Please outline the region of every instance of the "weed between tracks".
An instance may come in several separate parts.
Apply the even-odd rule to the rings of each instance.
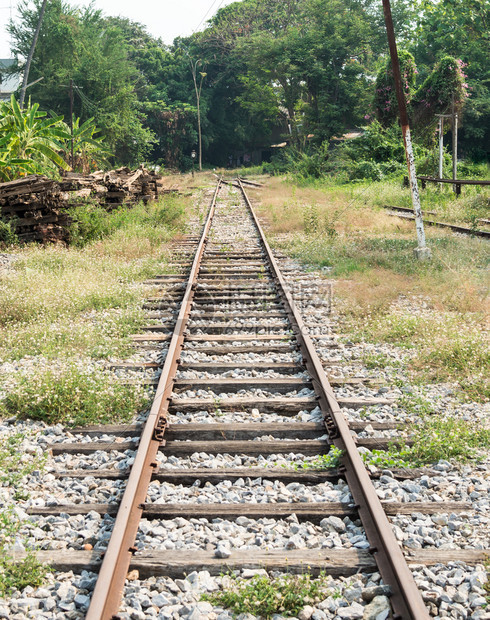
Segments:
[[[225,588],[219,592],[202,595],[201,599],[229,609],[235,614],[247,613],[267,619],[276,614],[284,616],[295,616],[303,609],[305,605],[314,604],[326,598],[330,593],[327,587],[326,575],[322,573],[318,579],[313,579],[310,574],[292,575],[288,574],[275,578],[270,578],[266,575],[256,575],[247,582],[233,576],[229,576]]]
[[[19,534],[22,524],[13,507],[6,507],[0,514],[0,597],[9,596],[14,590],[21,590],[27,586],[38,587],[42,585],[51,569],[39,562],[36,558],[34,550],[25,548]],[[23,556],[19,560],[19,555]]]
[[[0,483],[3,485],[14,487],[16,499],[25,499],[25,494],[20,483],[24,477],[35,471],[43,468],[47,458],[46,454],[42,453],[41,448],[37,453],[27,452],[25,450],[24,443],[26,439],[25,434],[20,433],[7,436],[0,444]]]

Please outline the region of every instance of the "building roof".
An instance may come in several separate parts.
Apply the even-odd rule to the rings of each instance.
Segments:
[[[21,74],[9,74],[5,75],[5,70],[8,69],[16,64],[16,59],[0,59],[0,99],[9,99],[11,94],[19,88],[22,78]]]

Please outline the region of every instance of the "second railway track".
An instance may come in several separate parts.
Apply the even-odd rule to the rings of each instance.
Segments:
[[[381,503],[357,447],[383,448],[396,433],[396,425],[378,423],[376,438],[352,437],[367,425],[360,421],[348,425],[341,409],[390,404],[390,400],[370,392],[364,378],[331,376],[328,382],[329,362],[319,358],[315,348],[335,352],[337,343],[322,318],[315,320],[315,310],[327,302],[297,293],[281,272],[244,191],[218,181],[201,237],[191,237],[181,242],[174,272],[148,282],[156,291],[146,305],[154,322],[133,340],[141,346],[162,346],[164,359],[141,364],[148,383],[156,385],[155,397],[148,419],[129,426],[89,427],[72,431],[72,440],[51,444],[53,455],[69,455],[114,454],[119,465],[57,471],[56,477],[65,481],[73,502],[29,508],[29,514],[52,519],[92,515],[100,528],[95,549],[43,554],[57,570],[93,571],[99,573],[86,618],[93,620],[132,616],[119,611],[128,571],[137,571],[140,578],[163,576],[174,579],[199,570],[216,576],[226,570],[261,569],[283,572],[325,571],[334,578],[360,573],[367,583],[369,574],[378,571],[391,591],[390,602],[394,617],[423,619],[430,615],[388,519],[390,515],[432,514],[442,508],[428,502]],[[273,462],[287,459],[297,466],[327,452],[331,444],[343,451],[342,465],[338,470],[322,471],[275,467]],[[404,549],[411,564],[428,565],[456,558],[475,564],[484,560],[484,551],[464,554]],[[77,487],[88,487],[95,489],[97,501],[83,502],[77,495]],[[469,509],[465,503],[443,506],[457,512]],[[105,502],[100,501],[106,481],[110,483]],[[308,310],[307,324],[298,307]]]

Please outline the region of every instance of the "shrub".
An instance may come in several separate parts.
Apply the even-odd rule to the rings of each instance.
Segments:
[[[61,422],[74,425],[112,422],[117,421],[129,421],[148,401],[141,386],[124,384],[111,373],[98,370],[90,372],[83,372],[73,365],[56,370],[48,369],[39,371],[36,376],[23,377],[17,386],[10,391],[0,403],[0,416],[10,416],[15,415],[20,418],[42,420],[50,424]]]
[[[13,244],[17,242],[17,237],[14,230],[13,226],[11,222],[0,219],[0,245],[8,245]]]
[[[140,203],[132,207],[124,205],[115,210],[110,212],[96,203],[88,202],[77,206],[71,209],[70,214],[72,221],[70,228],[70,236],[71,242],[80,247],[92,242],[103,239],[122,229],[132,230],[136,227],[152,229],[161,228],[168,230],[175,228],[181,219],[184,211],[182,203],[173,196],[146,204]]]

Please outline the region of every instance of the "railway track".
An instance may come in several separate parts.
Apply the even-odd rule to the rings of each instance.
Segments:
[[[177,579],[195,571],[217,575],[228,569],[304,572],[306,566],[314,575],[324,570],[333,577],[378,572],[391,591],[390,602],[394,618],[428,619],[429,611],[407,563],[424,566],[460,559],[473,565],[484,561],[485,551],[401,549],[388,518],[452,511],[455,515],[470,509],[466,502],[428,502],[382,503],[360,456],[359,447],[383,449],[397,433],[397,424],[375,423],[376,437],[366,437],[364,421],[347,423],[344,412],[364,407],[389,405],[393,402],[370,389],[367,378],[327,376],[336,359],[337,344],[320,311],[325,301],[309,293],[307,282],[295,287],[287,275],[287,262],[280,269],[240,182],[240,193],[218,181],[201,235],[180,241],[173,272],[147,282],[156,292],[145,304],[153,323],[133,339],[139,347],[162,347],[163,355],[140,365],[116,365],[115,370],[141,370],[156,391],[149,415],[135,424],[79,428],[49,446],[55,458],[60,455],[67,464],[73,454],[83,463],[84,455],[109,454],[94,467],[59,469],[56,474],[77,499],[77,484],[94,489],[96,500],[30,507],[29,514],[47,518],[92,516],[102,529],[94,549],[39,553],[57,570],[92,571],[99,574],[86,616],[89,620],[117,618],[128,571],[137,571],[140,578],[163,576]],[[225,532],[245,522],[257,534],[249,545],[228,544],[226,535],[210,547],[204,531],[215,521]],[[272,520],[271,529],[293,523],[306,525],[308,534],[301,543],[281,546],[263,532],[262,520]],[[335,470],[302,469],[301,465],[329,452],[331,444],[343,452],[341,466]],[[345,548],[342,537],[346,528],[358,533],[356,542]],[[191,520],[196,525],[190,543],[185,529]],[[154,544],[147,532],[159,532],[161,542]],[[409,472],[390,473],[391,477],[408,480]],[[289,459],[297,468],[273,467]],[[107,502],[98,501],[108,480]],[[325,532],[335,540],[325,545]],[[327,352],[320,360],[317,350]]]
[[[424,224],[441,228],[446,228],[456,233],[472,236],[475,236],[490,239],[490,231],[480,229],[465,227],[457,225],[441,222],[435,220],[424,218]],[[409,208],[396,206],[383,205],[384,208],[394,212],[388,214],[395,217],[399,217],[405,219],[414,219],[413,210]],[[427,213],[427,212],[422,215],[437,215],[433,212]],[[480,223],[486,225],[487,220],[479,220]]]

